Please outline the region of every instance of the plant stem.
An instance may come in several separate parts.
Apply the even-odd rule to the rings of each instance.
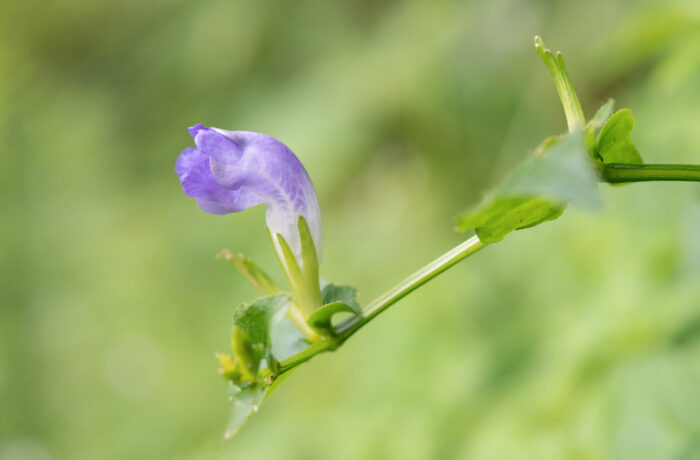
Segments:
[[[316,355],[326,351],[334,350],[360,329],[393,304],[416,289],[485,246],[476,235],[462,243],[414,273],[397,285],[368,304],[363,310],[362,315],[355,317],[340,324],[336,330],[336,336],[323,339],[311,345],[304,350],[280,362],[281,373],[288,371]],[[260,371],[258,379],[264,381],[273,376],[271,369],[267,368]]]
[[[368,304],[363,310],[362,315],[340,324],[337,330],[338,338],[343,342],[358,330],[397,301],[454,265],[485,246],[476,235],[462,243],[414,273],[397,285]]]
[[[459,262],[485,246],[477,236],[473,236],[414,273],[394,287],[371,302],[363,310],[362,315],[350,319],[337,326],[335,336],[323,339],[314,343],[304,350],[282,361],[280,367],[282,374],[323,352],[334,350],[378,315],[402,298]],[[606,164],[601,166],[601,174],[605,182],[614,183],[653,181],[700,181],[700,165],[631,164]],[[273,377],[272,371],[263,368],[259,375],[260,379]]]
[[[637,182],[652,181],[700,181],[700,165],[664,164],[612,164],[604,164],[601,169],[601,175],[606,182],[613,183]]]
[[[259,371],[258,376],[258,381],[264,382],[268,385],[272,383],[273,379],[301,364],[316,355],[326,351],[334,350],[339,345],[335,338],[326,338],[314,343],[300,352],[280,362],[279,365],[280,372],[275,376],[269,366]]]

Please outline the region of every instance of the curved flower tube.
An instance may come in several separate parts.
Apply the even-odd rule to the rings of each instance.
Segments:
[[[321,257],[322,239],[320,210],[314,187],[304,167],[292,151],[280,141],[263,134],[244,131],[227,131],[198,124],[188,129],[197,147],[183,150],[176,162],[175,170],[187,195],[196,198],[198,206],[206,212],[221,215],[240,211],[259,204],[266,205],[266,220],[276,250],[283,264],[288,269],[277,234],[282,236],[294,255],[299,266],[303,268],[302,245],[298,226],[300,215],[304,218],[311,234],[319,262]]]

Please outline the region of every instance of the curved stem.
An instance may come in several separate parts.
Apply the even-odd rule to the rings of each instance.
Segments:
[[[602,165],[601,172],[603,178],[606,182],[613,183],[655,181],[700,181],[700,165],[666,164],[616,164],[612,163]]]
[[[311,345],[304,350],[280,362],[280,374],[290,370],[322,352],[334,350],[361,328],[390,306],[411,292],[485,246],[476,235],[462,243],[414,273],[394,287],[371,302],[363,310],[362,315],[355,317],[340,324],[336,330],[336,336],[323,339]],[[259,381],[270,381],[275,377],[269,367],[261,370],[258,377]]]

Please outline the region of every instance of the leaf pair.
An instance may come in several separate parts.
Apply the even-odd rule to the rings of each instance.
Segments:
[[[631,139],[635,121],[629,109],[623,109],[611,116],[614,104],[612,99],[602,106],[587,124],[577,95],[562,55],[547,48],[540,37],[535,37],[535,46],[551,75],[563,106],[570,132],[566,135],[551,137],[542,142],[535,155],[520,165],[475,208],[457,218],[457,229],[463,231],[474,229],[482,242],[491,243],[499,241],[512,231],[531,227],[559,217],[569,203],[591,209],[600,206],[600,200],[597,194],[597,181],[604,165],[617,163],[638,164],[643,162]],[[596,140],[594,132],[602,127]]]

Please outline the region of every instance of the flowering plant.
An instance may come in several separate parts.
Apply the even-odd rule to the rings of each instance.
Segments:
[[[550,51],[537,36],[535,46],[552,77],[563,106],[568,126],[568,133],[545,139],[532,156],[489,193],[482,202],[457,218],[457,228],[462,231],[474,231],[473,236],[416,272],[361,309],[356,300],[355,288],[320,282],[319,269],[323,244],[320,209],[314,187],[305,169],[291,150],[281,142],[263,134],[244,131],[229,131],[197,125],[189,129],[197,148],[186,148],[178,158],[175,170],[187,195],[195,198],[200,208],[215,215],[238,212],[259,204],[266,205],[266,222],[273,247],[288,279],[291,292],[286,292],[248,258],[226,251],[222,253],[264,296],[235,310],[230,354],[219,354],[220,373],[230,382],[234,410],[225,435],[232,436],[270,393],[297,366],[319,353],[336,349],[362,327],[391,305],[428,281],[485,246],[499,241],[512,231],[529,228],[558,218],[569,204],[590,208],[599,207],[602,201],[597,192],[598,182],[619,183],[650,181],[700,181],[700,167],[693,165],[645,165],[631,138],[635,120],[627,108],[613,113],[614,100],[604,104],[591,120],[586,120],[562,55]],[[343,321],[334,321],[338,313],[346,315]]]

